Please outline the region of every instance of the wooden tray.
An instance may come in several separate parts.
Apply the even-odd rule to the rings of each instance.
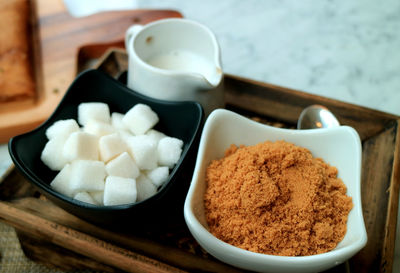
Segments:
[[[218,261],[206,253],[196,242],[188,231],[182,218],[174,227],[164,227],[158,232],[148,232],[132,230],[128,232],[107,230],[90,224],[67,213],[41,197],[17,172],[13,172],[0,186],[0,219],[16,228],[23,249],[28,257],[42,263],[64,269],[90,268],[106,272],[172,272],[185,271],[234,272],[239,270]],[[368,243],[360,252],[347,262],[328,272],[391,272],[392,269],[400,182],[399,171],[399,144],[400,138],[399,117],[353,105],[268,84],[241,78],[230,75],[225,75],[225,91],[227,108],[265,123],[280,127],[293,128],[302,109],[311,104],[323,104],[333,111],[341,123],[354,127],[361,136],[363,149],[362,194],[363,210],[368,236]],[[123,50],[111,50],[101,60],[97,68],[113,76],[118,76],[127,69],[127,56]]]
[[[0,143],[6,142],[10,137],[31,130],[48,118],[58,104],[70,83],[76,75],[76,56],[79,50],[88,44],[103,43],[106,48],[112,45],[119,45],[123,47],[122,43],[126,29],[131,25],[135,23],[145,24],[155,20],[171,17],[183,17],[179,12],[168,10],[133,10],[106,12],[80,18],[73,18],[67,11],[62,0],[30,0],[30,22],[32,53],[31,60],[35,76],[37,99],[28,101],[6,103],[0,104]]]

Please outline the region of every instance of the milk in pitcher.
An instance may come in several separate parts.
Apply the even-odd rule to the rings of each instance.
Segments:
[[[220,79],[217,69],[213,63],[202,56],[198,54],[189,51],[183,50],[176,50],[164,53],[153,56],[146,61],[150,65],[162,69],[185,73],[192,73],[199,74],[212,84],[217,83]]]
[[[162,100],[179,101],[195,101],[200,103],[204,110],[205,116],[209,115],[212,110],[224,107],[223,75],[220,57],[220,50],[214,34],[205,26],[190,20],[179,18],[169,18],[160,20],[144,25],[133,25],[126,31],[125,44],[129,60],[127,82],[128,87],[147,96]]]

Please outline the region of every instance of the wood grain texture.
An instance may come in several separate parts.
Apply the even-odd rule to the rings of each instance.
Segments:
[[[86,222],[68,213],[46,200],[42,200],[35,198],[26,197],[9,202],[0,203],[0,219],[17,228],[18,231],[23,233],[37,241],[36,245],[29,242],[27,244],[30,252],[35,252],[28,255],[42,263],[49,263],[45,256],[39,255],[48,244],[54,244],[58,247],[69,248],[58,243],[54,242],[53,233],[46,230],[47,235],[43,237],[31,232],[35,227],[30,224],[30,219],[23,217],[27,213],[39,220],[40,225],[44,225],[40,230],[45,230],[49,229],[49,225],[63,231],[67,237],[65,240],[74,241],[77,234],[90,234],[89,238],[80,236],[82,240],[86,240],[89,245],[93,244],[93,239],[108,242],[113,246],[138,253],[154,260],[190,271],[225,272],[240,272],[236,269],[217,261],[211,257],[204,257],[200,255],[196,255],[165,242],[160,243],[156,239],[157,234],[147,234],[142,231],[122,232],[124,231],[111,231]],[[120,264],[116,265],[109,262],[111,261],[94,257],[92,252],[98,252],[97,247],[88,247],[88,253],[75,252],[86,257],[88,257],[106,265],[111,265],[115,268],[122,269]],[[187,241],[188,230],[183,230],[181,236]],[[51,260],[51,263],[64,267],[64,263],[59,264],[59,260]],[[162,236],[172,236],[167,233],[162,233]],[[16,222],[15,217],[19,217],[20,220]],[[27,227],[28,231],[20,226]],[[13,216],[7,216],[12,212]],[[69,259],[74,259],[73,255]],[[80,268],[78,263],[76,268]],[[24,237],[19,239],[23,241]],[[103,248],[108,245],[102,245]],[[126,262],[124,259],[120,262]]]
[[[58,246],[61,246],[66,249],[75,251],[77,253],[98,261],[102,261],[107,264],[128,272],[153,272],[157,273],[178,272],[183,272],[178,269],[158,261],[136,253],[116,246],[112,244],[94,237],[72,229],[54,222],[49,221],[33,214],[19,209],[3,201],[0,205],[0,219],[7,218],[7,223],[13,226],[20,231],[40,240],[49,241]]]
[[[16,208],[27,211],[49,221],[63,225],[83,233],[90,234],[97,238],[111,242],[122,247],[145,255],[180,268],[185,268],[190,271],[197,271],[202,270],[212,272],[237,272],[234,268],[221,263],[213,259],[205,258],[200,255],[194,255],[187,251],[177,248],[165,243],[155,240],[158,234],[150,233],[146,234],[141,231],[134,231],[130,232],[122,231],[113,231],[101,228],[86,222],[66,212],[58,207],[47,201],[41,200],[34,198],[25,198],[11,202]],[[186,228],[180,231],[182,238],[187,238],[189,235],[188,230]]]
[[[266,83],[263,83],[230,75],[225,76],[225,96],[227,104],[246,109],[258,114],[291,124],[296,124],[301,111],[306,107],[313,104],[322,104],[332,111],[342,125],[347,125],[356,129],[359,134],[361,139],[364,140],[377,134],[383,131],[395,121],[399,117],[385,113],[327,98],[310,94]]]
[[[4,108],[4,103],[30,100],[34,99],[36,95],[31,58],[32,56],[32,49],[30,45],[31,38],[30,23],[30,16],[31,12],[29,0],[9,0],[5,1],[0,1],[0,26],[2,30],[0,34],[0,108]]]
[[[44,120],[42,108],[38,107],[41,103],[44,97],[43,88],[43,79],[40,67],[41,55],[39,45],[39,35],[37,25],[37,12],[35,3],[32,1],[28,1],[29,7],[29,25],[30,39],[29,43],[31,47],[29,59],[30,59],[32,69],[34,73],[35,91],[35,98],[29,101],[13,102],[1,105],[0,110],[0,142],[6,142],[12,136],[22,132],[28,131],[37,126]]]
[[[10,173],[7,177],[7,183],[0,183],[0,201],[4,201],[9,200],[16,199],[28,196],[38,196],[38,192],[36,188],[31,184],[26,182],[22,175],[16,171],[14,170],[10,172]]]
[[[24,253],[29,259],[34,260],[50,268],[67,271],[91,269],[97,271],[111,273],[123,272],[123,271],[110,266],[105,265],[99,261],[94,260],[59,246],[45,240],[40,240],[20,231],[17,231],[17,235]]]
[[[399,166],[394,165],[394,152],[398,143],[398,128],[397,123],[382,133],[370,138],[363,143],[363,159],[362,164],[363,168],[362,177],[362,186],[361,190],[364,218],[368,236],[368,243],[354,258],[351,265],[355,272],[391,272],[391,265],[393,261],[395,232],[395,228],[388,226],[396,223],[397,216],[393,215],[393,212],[389,213],[389,206],[393,205],[398,207],[398,200],[391,200],[391,195],[398,195],[398,178],[392,176],[392,171]],[[385,239],[390,237],[391,243]],[[386,270],[390,267],[390,271]]]
[[[393,166],[391,172],[391,182],[389,187],[387,191],[389,192],[389,196],[387,212],[385,230],[383,247],[382,252],[382,257],[380,265],[381,272],[392,272],[393,268],[392,269],[393,264],[395,244],[396,240],[396,228],[398,224],[399,219],[397,219],[398,215],[399,204],[400,172],[400,127],[399,125],[400,121],[398,120],[397,125],[393,158]],[[390,150],[386,152],[390,152]]]

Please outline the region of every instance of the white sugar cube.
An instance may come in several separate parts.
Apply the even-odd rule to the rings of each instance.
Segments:
[[[103,201],[104,195],[104,191],[98,191],[94,192],[89,192],[90,195],[97,205],[104,205]]]
[[[66,141],[63,149],[63,153],[64,157],[70,161],[76,160],[77,159],[98,160],[99,156],[98,145],[98,137],[88,133],[84,132],[75,132],[70,135]]]
[[[55,177],[50,184],[51,187],[56,191],[69,197],[73,197],[74,193],[70,185],[71,169],[71,165],[67,164],[62,169]]]
[[[95,135],[99,137],[106,135],[112,134],[116,132],[116,129],[110,124],[103,122],[95,120],[89,120],[83,128],[84,132],[86,132]]]
[[[64,138],[66,139],[71,133],[79,131],[79,126],[75,120],[73,119],[69,119],[65,120],[61,120],[57,121],[50,126],[46,131],[46,135],[48,139],[59,138],[59,137]]]
[[[103,162],[99,161],[87,160],[76,160],[71,163],[71,173],[70,182],[71,190],[75,192],[88,191],[88,192],[104,190],[104,180],[106,176],[105,166]]]
[[[182,151],[183,141],[179,139],[171,137],[165,137],[159,141],[157,149],[158,155],[158,163],[163,166],[167,166],[171,168],[177,163],[181,155]]]
[[[122,130],[118,130],[118,132],[117,132],[123,141],[126,143],[128,142],[130,138],[134,136],[130,131]]]
[[[79,200],[79,201],[91,204],[96,205],[96,203],[91,196],[92,195],[90,195],[86,192],[81,192],[77,193],[74,197],[74,199]]]
[[[162,138],[166,137],[168,136],[163,133],[154,129],[151,129],[145,134],[150,137],[158,143]]]
[[[99,145],[100,157],[102,161],[107,162],[111,159],[126,151],[127,151],[127,146],[125,143],[117,133],[109,135],[103,136],[99,139]]]
[[[139,168],[145,170],[149,170],[153,169],[157,167],[157,147],[156,142],[149,137],[145,135],[140,135],[138,136],[134,136],[127,140],[127,144],[130,152],[132,156]]]
[[[157,115],[148,105],[142,104],[137,104],[129,110],[125,115],[122,120],[125,125],[132,133],[136,135],[140,135],[145,133],[155,125],[159,120]]]
[[[152,170],[147,173],[147,176],[151,181],[157,188],[163,184],[168,178],[169,174],[169,168],[166,166],[161,166],[163,167],[158,167]]]
[[[142,201],[149,198],[155,194],[156,194],[157,190],[157,188],[156,187],[146,175],[142,174],[136,179],[137,197],[137,202]]]
[[[113,112],[111,115],[111,124],[115,129],[120,130],[128,130],[126,126],[125,125],[122,120],[124,116],[123,114],[117,112]]]
[[[127,152],[123,153],[106,164],[106,170],[108,175],[123,177],[128,178],[136,178],[139,176],[140,172],[138,167],[134,161],[131,157]]]
[[[95,120],[106,123],[110,123],[110,111],[108,105],[104,103],[96,102],[90,102],[86,103],[83,103],[79,104],[78,109],[78,123],[84,126],[91,120]]]
[[[55,171],[61,170],[68,162],[68,158],[66,158],[63,154],[63,149],[66,141],[65,138],[61,137],[60,138],[56,137],[48,141],[45,146],[41,154],[41,158],[42,162],[52,170]]]
[[[135,179],[125,178],[114,176],[108,176],[105,183],[104,196],[104,205],[107,206],[117,205],[128,204],[136,202],[137,196],[136,182]]]

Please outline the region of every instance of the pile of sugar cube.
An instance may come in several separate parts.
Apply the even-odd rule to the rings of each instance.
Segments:
[[[60,171],[55,177],[50,185],[53,189],[65,195],[90,204],[108,206],[135,203],[146,199],[154,195],[161,186],[168,178],[170,170],[178,161],[182,153],[183,141],[174,137],[170,137],[152,128],[159,122],[159,116],[146,104],[136,104],[125,114],[114,112],[110,115],[109,107],[106,103],[95,102],[79,103],[78,110],[78,122],[73,119],[60,120],[51,125],[46,131],[46,135],[49,140],[42,151],[41,158],[42,162],[54,171]]]

